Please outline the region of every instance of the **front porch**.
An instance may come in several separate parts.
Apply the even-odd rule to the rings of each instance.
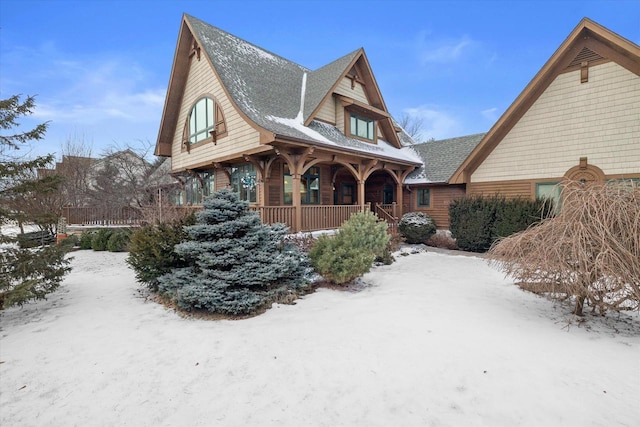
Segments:
[[[202,198],[219,189],[229,188],[239,193],[242,199],[250,202],[251,209],[258,212],[265,223],[281,222],[289,226],[291,232],[312,231],[337,228],[355,212],[372,211],[393,228],[407,207],[403,205],[403,180],[415,167],[415,163],[411,161],[384,159],[352,153],[339,153],[335,150],[319,149],[315,147],[303,147],[281,143],[268,150],[225,159],[174,175],[182,182],[184,188],[194,194],[200,189],[202,195],[194,204],[201,204]]]
[[[262,219],[265,223],[281,222],[287,224],[292,232],[321,230],[337,228],[355,212],[373,211],[393,229],[403,212],[403,179],[414,169],[413,165],[353,155],[339,154],[309,147],[303,148],[280,145],[267,155],[245,155],[242,159],[256,171],[254,178],[234,176],[234,167],[225,168],[231,187],[242,192],[242,187],[235,182],[254,182],[256,195],[251,208],[259,212]]]

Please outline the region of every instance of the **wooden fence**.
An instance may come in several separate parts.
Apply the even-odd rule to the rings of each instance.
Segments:
[[[124,225],[140,225],[142,221],[142,215],[141,210],[131,207],[108,208],[92,207],[63,207],[62,216],[66,219],[66,223],[70,225],[88,225],[101,226]]]

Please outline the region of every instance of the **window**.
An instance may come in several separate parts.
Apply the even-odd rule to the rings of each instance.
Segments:
[[[351,113],[350,116],[350,134],[356,137],[373,141],[375,140],[375,121],[371,119]]]
[[[304,204],[320,204],[320,167],[311,167],[301,177],[300,187],[301,203]],[[292,204],[293,200],[293,184],[291,175],[287,164],[284,164],[283,169],[284,192],[283,197],[283,202],[286,204]]]
[[[554,209],[556,213],[560,211],[559,210],[561,205],[561,185],[557,182],[547,182],[543,183],[536,183],[536,198],[545,199],[551,200],[554,204]]]
[[[211,195],[214,191],[214,174],[211,172],[198,172],[196,176],[191,175],[186,178],[184,191],[177,198],[178,204],[197,205],[202,204],[204,198]]]
[[[231,188],[240,195],[240,199],[251,202],[256,202],[257,198],[256,185],[256,176],[257,176],[255,168],[250,164],[245,164],[232,167],[231,176]]]
[[[205,97],[197,101],[191,111],[188,121],[188,127],[187,144],[192,145],[212,138],[214,142],[220,137],[226,135],[226,128],[221,109],[218,104],[214,102],[213,98]]]
[[[417,203],[418,207],[430,207],[430,188],[419,188],[417,192]]]

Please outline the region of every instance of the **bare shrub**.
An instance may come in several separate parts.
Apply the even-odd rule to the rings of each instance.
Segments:
[[[640,187],[632,181],[622,181],[617,183],[599,184],[585,184],[577,182],[565,182],[562,191],[563,196],[561,209],[558,215],[526,230],[496,242],[489,251],[488,257],[494,265],[515,279],[521,287],[547,293],[551,298],[560,299],[574,298],[575,304],[574,314],[582,315],[585,303],[604,315],[607,310],[640,310]]]
[[[456,241],[452,236],[450,232],[445,230],[437,230],[437,232],[433,235],[426,241],[426,245],[434,247],[455,250],[459,249],[457,245]]]
[[[166,195],[164,195],[153,204],[140,207],[141,217],[144,224],[155,225],[163,223],[172,223],[182,220],[192,214],[201,210],[201,206],[177,206],[171,203]]]

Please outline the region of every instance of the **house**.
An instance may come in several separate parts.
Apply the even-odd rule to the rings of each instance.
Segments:
[[[464,185],[468,195],[500,193],[509,197],[559,197],[559,183],[565,179],[600,182],[623,179],[640,179],[640,46],[585,18],[578,25],[453,174],[449,181],[450,185]]]
[[[316,70],[309,70],[186,14],[181,23],[155,154],[171,158],[171,174],[181,182],[185,204],[200,204],[203,197],[218,189],[232,188],[256,210],[266,222],[285,222],[295,231],[338,227],[351,213],[372,208],[381,218],[390,220],[410,211],[423,211],[432,216],[438,228],[449,228],[448,206],[453,199],[467,195],[500,193],[510,197],[559,197],[558,185],[563,179],[592,180],[640,179],[640,47],[590,20],[583,19],[488,133],[416,144],[389,114],[363,48],[356,50]]]
[[[260,214],[265,222],[285,222],[295,231],[338,227],[351,213],[368,208],[377,209],[382,216],[402,205],[404,179],[423,162],[411,147],[414,142],[390,116],[363,48],[356,50],[316,70],[311,70],[274,54],[188,15],[184,15],[179,34],[155,154],[171,158],[171,172],[187,189],[185,203],[196,204],[205,196],[218,189],[232,188]]]

